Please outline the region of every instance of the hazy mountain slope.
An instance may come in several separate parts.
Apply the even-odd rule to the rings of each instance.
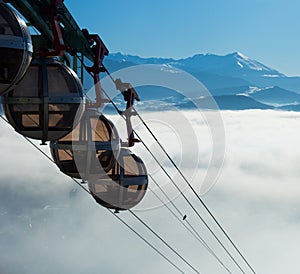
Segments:
[[[282,73],[259,62],[250,58],[239,52],[235,52],[223,56],[211,54],[198,54],[191,57],[179,59],[178,60],[170,58],[142,58],[138,56],[120,54],[122,53],[111,54],[107,57],[105,62],[114,72],[118,67],[121,68],[135,64],[149,64],[168,65],[168,66],[181,69],[190,73],[205,84],[208,89],[218,89],[242,86],[255,86],[260,87],[277,86],[281,88],[300,93],[300,77],[288,77]]]
[[[291,104],[300,103],[300,94],[283,89],[279,87],[275,86],[276,87],[270,87],[264,88],[250,94],[251,97],[258,101],[265,103],[281,105],[286,104]]]

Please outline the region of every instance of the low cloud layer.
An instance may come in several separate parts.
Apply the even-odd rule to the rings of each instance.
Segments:
[[[1,248],[0,263],[0,273],[8,274],[96,273],[176,273],[176,270],[149,248],[122,224],[107,210],[96,203],[70,179],[59,172],[56,166],[43,157],[7,125],[1,121],[0,126],[1,155],[0,190],[0,244]],[[250,110],[248,111],[222,111],[222,115],[226,136],[226,151],[224,164],[218,182],[203,198],[258,273],[294,273],[299,267],[297,258],[300,242],[299,232],[300,224],[300,189],[299,180],[300,174],[298,163],[300,159],[299,130],[300,113]],[[158,201],[149,190],[143,202],[135,209],[138,215],[142,218],[203,273],[227,273],[182,226]],[[197,171],[192,179],[193,186],[198,189],[199,183],[205,176],[205,169],[209,165],[212,149],[209,129],[197,112],[185,112],[184,114],[191,123],[198,141],[199,159]],[[178,144],[189,137],[188,132],[183,132],[175,143],[174,132],[169,134],[162,124],[153,122],[152,126],[167,148],[186,174],[194,170],[187,162],[193,158],[195,146],[191,141],[182,152]],[[218,246],[181,197],[177,197],[174,202],[234,273],[238,272],[236,268]],[[194,273],[165,248],[128,213],[124,212],[119,215],[182,267],[186,273]],[[142,157],[150,170],[169,194],[175,198],[175,191],[161,173],[156,170],[155,164],[139,144],[133,151]],[[176,175],[170,164],[163,158],[158,149],[141,126],[139,131],[160,157],[172,175]],[[204,218],[208,219],[199,203],[190,192],[184,191]],[[149,187],[159,194],[158,189],[151,183]]]

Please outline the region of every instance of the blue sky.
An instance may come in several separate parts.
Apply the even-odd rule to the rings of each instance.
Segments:
[[[126,1],[117,0],[105,1],[88,0],[84,1],[70,1],[66,0],[65,3],[81,27],[86,27],[92,32],[99,33],[111,52],[119,51],[129,54],[134,54],[146,57],[154,56],[179,58],[186,57],[199,53],[206,53],[225,54],[236,51],[240,51],[246,55],[278,70],[288,75],[300,75],[300,56],[299,51],[300,37],[299,33],[300,19],[299,15],[300,5],[299,0],[226,0],[218,0],[208,1],[198,0],[180,1],[176,0],[150,1],[140,1],[136,0]]]

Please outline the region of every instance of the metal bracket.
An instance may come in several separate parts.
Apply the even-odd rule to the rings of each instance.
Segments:
[[[62,56],[64,55],[64,51],[67,51],[72,52],[74,50],[70,47],[65,45],[58,16],[58,12],[59,8],[63,5],[64,0],[51,0],[49,11],[50,15],[50,21],[52,29],[54,46],[54,50],[51,50],[43,48],[39,48],[38,50],[39,56],[48,57],[58,56]]]
[[[134,103],[135,100],[140,102],[140,99],[137,93],[130,83],[123,83],[120,79],[116,79],[114,82],[116,86],[117,89],[121,92],[123,96],[125,101],[127,102],[126,107],[126,109],[122,114],[125,118],[127,130],[128,138],[128,147],[132,147],[136,143],[141,141],[137,139],[134,136],[131,120],[131,117],[136,115],[136,111],[133,109]]]
[[[108,55],[109,51],[108,50],[99,36],[100,35],[94,34],[89,34],[88,30],[86,29],[81,30],[88,41],[92,50],[94,54],[93,66],[89,67],[85,67],[86,70],[93,75],[96,97],[96,104],[93,106],[99,107],[103,107],[104,102],[106,102],[104,98],[103,99],[103,95],[100,83],[100,78],[99,76],[100,72],[104,72],[106,71],[102,64],[104,57]]]

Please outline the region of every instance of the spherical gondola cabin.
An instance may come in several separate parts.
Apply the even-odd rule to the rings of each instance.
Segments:
[[[120,152],[120,139],[117,131],[112,122],[106,118],[94,109],[86,109],[80,121],[74,129],[66,136],[56,141],[51,141],[50,146],[51,152],[53,159],[61,171],[65,174],[74,178],[82,179],[84,181],[88,180],[89,177],[103,173],[104,174],[111,169]]]
[[[88,181],[88,186],[91,193],[97,203],[107,208],[118,210],[126,210],[131,208],[138,204],[143,198],[146,192],[148,184],[148,177],[146,168],[142,160],[128,149],[122,148],[118,159],[112,169],[104,176],[95,177]]]
[[[3,107],[4,112],[9,122],[14,128],[18,132],[24,136],[35,139],[42,140],[42,142],[56,140],[63,137],[72,130],[74,121],[76,115],[82,114],[84,106],[83,101],[83,87],[77,75],[68,67],[62,63],[52,58],[38,59],[33,61],[23,79],[15,88],[4,95],[2,99]]]
[[[28,68],[32,57],[33,48],[30,34],[25,23],[16,12],[12,9],[6,4],[1,2],[0,5],[0,96],[16,85],[21,79],[24,75]]]

